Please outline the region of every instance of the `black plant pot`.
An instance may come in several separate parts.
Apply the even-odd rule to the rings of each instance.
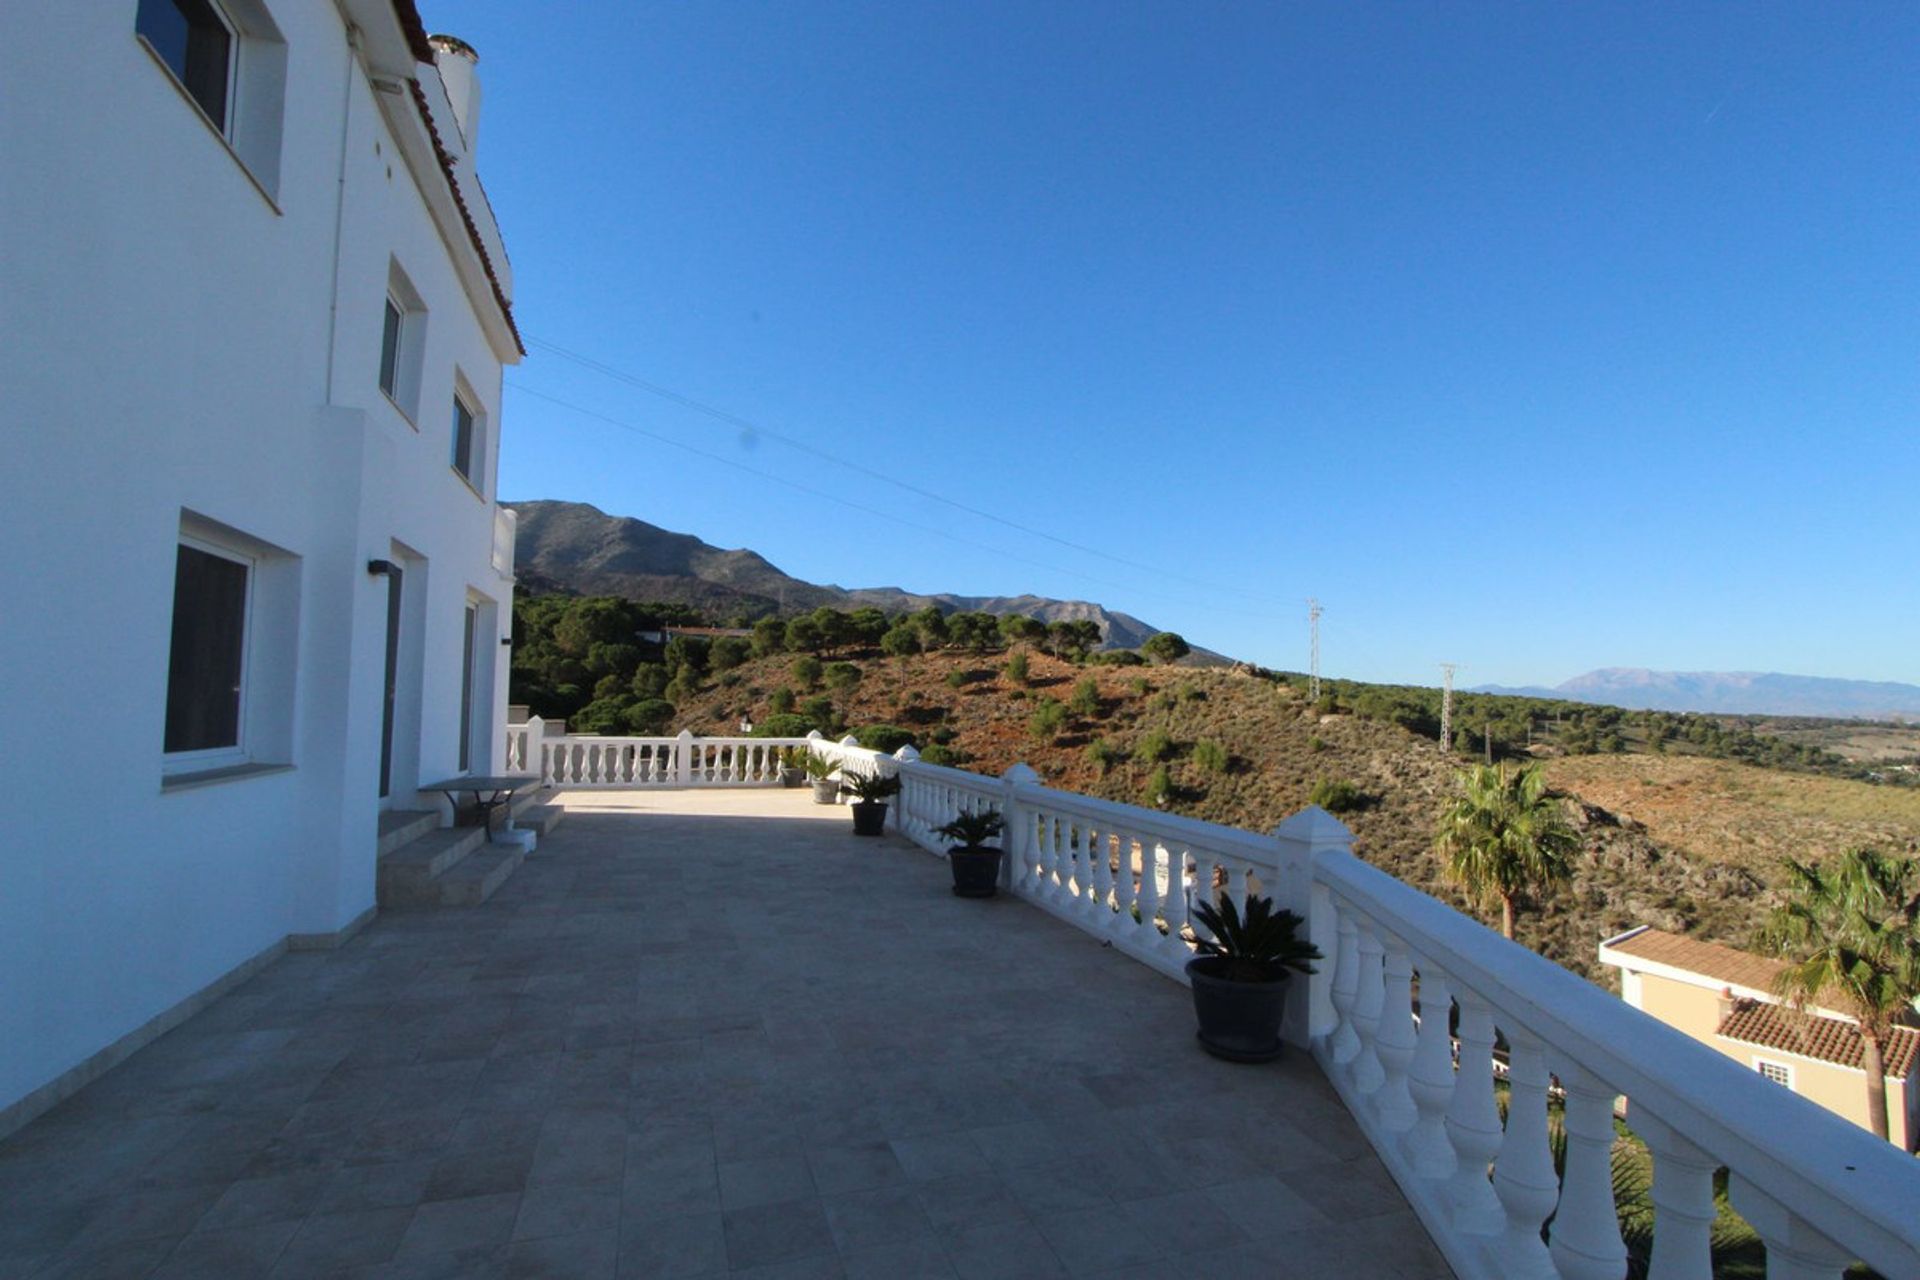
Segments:
[[[804,770],[792,767],[783,767],[780,771],[780,779],[783,787],[790,789],[797,789],[806,784],[806,776]]]
[[[884,834],[885,819],[888,806],[884,802],[873,801],[871,802],[856,802],[850,806],[853,817],[854,834],[862,836],[880,836]]]
[[[1003,850],[985,846],[956,848],[949,851],[948,856],[953,882],[953,893],[958,896],[973,898],[988,898],[996,895]]]
[[[815,779],[812,783],[813,799],[816,804],[829,805],[834,804],[838,797],[839,785],[836,781],[828,779]]]
[[[1278,969],[1276,979],[1260,982],[1236,981],[1218,975],[1226,962],[1217,956],[1201,956],[1186,963],[1199,1028],[1196,1034],[1203,1048],[1211,1055],[1230,1061],[1246,1063],[1268,1062],[1282,1055],[1280,1029],[1283,1021],[1288,987],[1288,970]]]

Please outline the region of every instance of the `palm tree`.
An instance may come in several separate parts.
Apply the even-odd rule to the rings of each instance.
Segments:
[[[1461,772],[1462,793],[1442,816],[1436,846],[1445,859],[1447,875],[1482,901],[1497,895],[1501,904],[1501,930],[1506,938],[1514,937],[1515,899],[1525,890],[1571,879],[1570,856],[1578,846],[1578,839],[1564,817],[1558,798],[1550,795],[1536,765],[1516,770],[1488,765],[1469,768]]]
[[[1856,848],[1826,867],[1789,860],[1788,902],[1774,910],[1762,935],[1770,948],[1790,961],[1775,980],[1775,991],[1799,1010],[1818,1002],[1856,1018],[1862,1040],[1870,1125],[1881,1139],[1889,1136],[1884,1050],[1896,1023],[1911,1016],[1920,997],[1920,861]]]

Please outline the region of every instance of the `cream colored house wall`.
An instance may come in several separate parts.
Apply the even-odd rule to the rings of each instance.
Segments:
[[[1723,1015],[1718,991],[1644,972],[1638,975],[1639,997],[1638,1007],[1650,1015],[1715,1048],[1724,1048],[1715,1032]]]

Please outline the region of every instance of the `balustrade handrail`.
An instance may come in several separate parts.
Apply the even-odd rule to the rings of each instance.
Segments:
[[[1920,1209],[1920,1161],[1856,1126],[1836,1124],[1824,1109],[1753,1072],[1738,1069],[1726,1056],[1349,853],[1321,853],[1314,858],[1313,878],[1370,914],[1378,924],[1498,1010],[1501,1020],[1518,1024],[1629,1100],[1628,1125],[1635,1105],[1642,1106],[1695,1145],[1851,1248],[1883,1274],[1920,1276],[1920,1252],[1909,1237]],[[1817,1143],[1796,1142],[1783,1160],[1780,1106],[1802,1107],[1819,1122]]]
[[[1048,787],[1043,784],[1017,783],[1016,796],[1051,811],[1087,819],[1096,823],[1121,822],[1132,832],[1176,843],[1235,853],[1254,862],[1272,866],[1276,857],[1272,838],[1251,831]]]

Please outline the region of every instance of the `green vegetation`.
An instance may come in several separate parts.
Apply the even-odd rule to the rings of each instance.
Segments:
[[[1145,734],[1138,742],[1135,749],[1135,758],[1144,763],[1154,763],[1171,759],[1177,751],[1177,747],[1171,735],[1164,729],[1154,729]]]
[[[1229,766],[1230,756],[1225,747],[1216,741],[1209,739],[1203,739],[1195,743],[1192,753],[1192,760],[1197,767],[1211,774],[1224,774]]]
[[[1283,976],[1289,971],[1310,974],[1317,972],[1311,962],[1324,957],[1314,944],[1297,936],[1306,919],[1287,909],[1276,911],[1270,896],[1248,897],[1243,915],[1229,894],[1221,893],[1216,902],[1195,901],[1192,914],[1202,927],[1194,932],[1195,949],[1200,955],[1216,957],[1224,962],[1219,976],[1238,981],[1259,982],[1272,981],[1276,972]]]
[[[1066,722],[1067,708],[1057,700],[1050,697],[1043,697],[1037,704],[1029,720],[1029,729],[1034,738],[1049,743],[1056,738]]]
[[[1343,779],[1323,779],[1316,782],[1309,792],[1308,803],[1320,807],[1333,814],[1343,814],[1355,812],[1366,807],[1371,799],[1358,785]]]
[[[1103,736],[1095,739],[1086,748],[1084,754],[1085,759],[1096,768],[1102,776],[1106,775],[1113,767],[1126,759],[1126,754],[1112,745]]]
[[[1870,1123],[1883,1140],[1890,1135],[1885,1081],[1885,1050],[1896,1022],[1905,1019],[1920,996],[1920,861],[1855,848],[1826,865],[1790,861],[1788,900],[1774,911],[1763,935],[1773,950],[1790,961],[1777,980],[1777,992],[1798,1007],[1817,1002],[1835,1006],[1859,1020]]]
[[[805,654],[793,660],[789,668],[790,674],[803,688],[810,690],[817,688],[821,680],[824,668],[819,659],[811,654]]]
[[[1503,766],[1476,766],[1460,774],[1461,793],[1442,816],[1435,846],[1446,860],[1447,876],[1480,900],[1497,897],[1501,905],[1501,927],[1504,937],[1514,938],[1515,901],[1525,892],[1566,882],[1573,876],[1569,860],[1579,843],[1563,814],[1558,797],[1550,796],[1537,766],[1511,770]]]
[[[1087,676],[1076,683],[1068,704],[1069,708],[1074,714],[1085,717],[1092,717],[1099,714],[1101,707],[1098,682],[1091,676]]]
[[[1183,637],[1171,632],[1160,632],[1149,638],[1141,647],[1141,651],[1149,658],[1160,664],[1169,665],[1188,655],[1191,651],[1190,647]]]
[[[1007,662],[1004,669],[1008,679],[1016,685],[1023,686],[1028,683],[1030,671],[1030,663],[1026,652],[1023,650],[1014,652]]]
[[[1170,774],[1166,765],[1162,764],[1155,768],[1142,791],[1142,802],[1149,807],[1164,807],[1172,800],[1173,788]]]
[[[874,724],[853,729],[852,734],[862,747],[881,752],[891,754],[903,747],[915,744],[916,736],[912,731],[891,724]]]

